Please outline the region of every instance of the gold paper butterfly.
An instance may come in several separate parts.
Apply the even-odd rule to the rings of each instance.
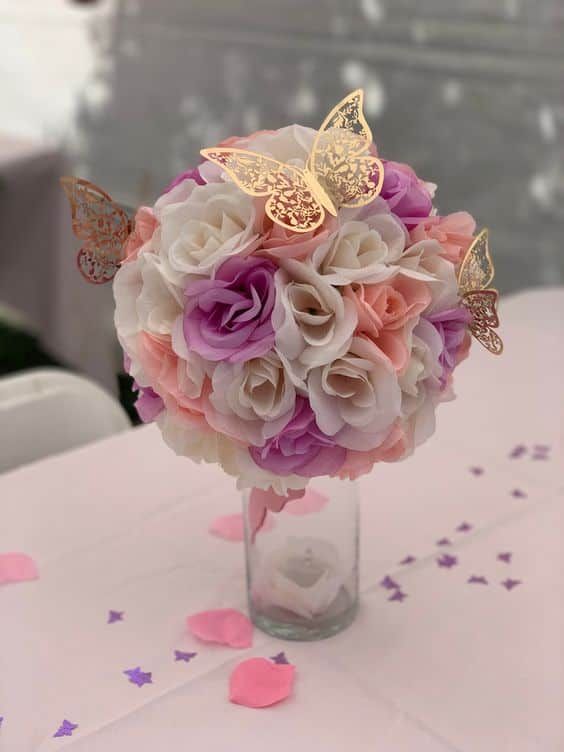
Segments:
[[[486,289],[492,281],[494,276],[494,265],[489,251],[488,240],[488,230],[484,229],[477,236],[468,250],[462,262],[458,276],[458,284],[463,303],[471,313],[472,319],[469,327],[471,332],[480,343],[493,354],[501,354],[503,347],[503,342],[494,329],[499,326],[499,318],[497,312],[498,291],[493,288]]]
[[[201,154],[224,169],[240,188],[251,196],[268,197],[265,212],[276,223],[295,232],[302,233],[314,230],[322,224],[326,211],[335,216],[339,207],[360,207],[369,203],[380,193],[384,177],[383,163],[377,158],[364,153],[372,142],[372,134],[362,111],[363,91],[359,89],[346,96],[328,115],[318,131],[306,167],[302,169],[244,149],[216,147],[202,150]]]
[[[61,182],[71,207],[72,215],[72,228],[75,235],[83,244],[77,256],[77,264],[82,275],[91,283],[102,284],[113,279],[123,258],[123,247],[132,230],[131,222],[123,209],[104,191],[88,181],[72,177],[62,177]]]

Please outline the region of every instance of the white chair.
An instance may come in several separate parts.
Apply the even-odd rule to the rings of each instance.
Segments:
[[[0,472],[103,438],[131,427],[128,417],[117,401],[102,389],[87,379],[58,369],[49,368],[28,371],[0,379]]]

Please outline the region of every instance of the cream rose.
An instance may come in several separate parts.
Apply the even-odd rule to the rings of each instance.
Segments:
[[[388,358],[370,341],[361,337],[354,337],[346,353],[323,366],[313,369],[308,376],[310,402],[320,429],[329,436],[336,436],[339,444],[349,449],[366,450],[379,446],[386,437],[391,426],[401,413],[401,393],[394,370]]]
[[[175,281],[179,286],[184,282],[181,275],[205,275],[229,256],[240,253],[249,253],[256,247],[258,240],[256,229],[257,218],[253,199],[233,183],[216,182],[205,185],[198,185],[192,181],[185,181],[170,192],[161,205],[158,201],[154,212],[161,223],[155,241],[160,255],[166,264],[177,276]],[[170,203],[174,198],[178,198],[178,202]]]
[[[283,428],[293,414],[296,397],[296,387],[289,372],[278,353],[273,350],[264,356],[251,359],[243,363],[232,364],[223,362],[216,365],[212,378],[212,391],[209,398],[211,404],[220,417],[209,416],[210,422],[219,423],[222,430],[243,439],[256,446],[262,446],[266,439],[275,435]]]
[[[139,262],[142,281],[142,287],[137,300],[137,311],[142,329],[157,336],[170,335],[174,321],[182,311],[184,303],[181,291],[167,279],[161,259],[153,253],[139,254]]]
[[[237,478],[237,486],[241,489],[259,488],[265,490],[271,488],[279,495],[284,496],[291,490],[302,489],[307,485],[308,479],[297,475],[277,476],[258,467],[253,461],[245,445],[223,434],[217,432],[205,423],[200,416],[193,416],[178,413],[169,409],[162,412],[156,420],[165,442],[179,456],[189,457],[196,462],[218,463],[224,472]]]
[[[389,213],[384,212],[366,217],[363,221],[353,220],[344,222],[341,227],[314,251],[312,258],[313,265],[329,284],[336,285],[346,285],[353,282],[376,283],[387,279],[397,273],[397,262],[405,248],[406,233],[401,223]]]
[[[437,403],[449,397],[448,393],[442,392],[440,380],[442,369],[439,360],[443,347],[443,342],[436,328],[422,317],[411,333],[410,342],[411,354],[407,366],[399,377],[399,382],[402,392],[402,417],[411,421],[414,445],[417,446],[431,436],[435,427],[435,408]]]
[[[309,264],[289,259],[283,262],[284,267],[276,273],[277,298],[272,319],[278,349],[288,358],[297,377],[302,379],[310,368],[330,362],[347,350],[357,323],[356,309],[352,301],[342,297],[340,291],[331,285]]]
[[[247,139],[241,144],[237,144],[238,148],[243,148],[272,157],[278,161],[303,167],[309,158],[317,132],[310,128],[295,124],[272,132],[264,131],[258,133]]]

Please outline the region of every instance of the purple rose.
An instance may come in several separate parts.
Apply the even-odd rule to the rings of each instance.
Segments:
[[[441,385],[444,387],[450,374],[454,369],[457,363],[457,357],[461,346],[464,340],[465,334],[472,317],[467,308],[462,306],[434,313],[426,317],[429,322],[435,327],[439,334],[443,343],[443,348],[439,358],[439,362],[443,369],[441,380]]]
[[[417,225],[424,218],[428,217],[432,209],[432,203],[430,195],[411,167],[405,164],[384,160],[384,179],[380,196],[385,199],[391,211],[402,220],[408,229]]]
[[[203,279],[188,284],[185,292],[187,300],[183,323],[185,340],[188,346],[207,360],[216,361],[242,362],[265,354],[274,344],[274,332],[271,320],[275,299],[274,275],[276,268],[272,262],[256,257],[243,258],[234,256],[223,263],[217,270],[213,279]]]
[[[140,418],[143,423],[148,423],[155,420],[164,408],[164,403],[161,397],[150,387],[139,388],[139,394],[135,403],[135,407]]]
[[[191,179],[199,185],[205,185],[206,183],[202,177],[200,173],[198,167],[194,168],[191,168],[181,173],[174,178],[165,189],[163,192],[163,195],[171,191],[175,187],[182,182],[187,179]]]
[[[260,467],[281,476],[295,474],[305,477],[311,477],[336,474],[345,461],[346,449],[336,444],[334,438],[323,433],[317,425],[313,411],[305,398],[301,397],[297,400],[293,417],[277,435],[268,440],[263,447],[251,447],[249,451],[254,462]]]

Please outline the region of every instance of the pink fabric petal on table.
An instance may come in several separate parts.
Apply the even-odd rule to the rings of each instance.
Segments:
[[[295,675],[295,666],[288,664],[276,664],[264,658],[251,658],[238,664],[231,674],[229,682],[229,699],[233,703],[253,708],[269,707],[286,699],[292,693]]]
[[[306,515],[321,511],[330,500],[327,496],[313,488],[307,488],[303,497],[289,502],[285,507],[285,511],[289,514],[297,516]]]
[[[217,517],[211,524],[209,528],[210,534],[228,541],[239,542],[244,539],[244,523],[242,514],[231,514]]]
[[[203,641],[221,644],[236,648],[246,648],[252,646],[253,632],[253,626],[249,619],[241,612],[234,609],[218,609],[201,612],[187,617],[187,627],[194,635]]]
[[[39,575],[37,566],[33,559],[27,554],[17,553],[10,553],[0,554],[0,584],[13,583],[37,579]]]
[[[243,515],[239,513],[237,514],[219,516],[212,522],[209,528],[209,532],[216,537],[232,542],[240,542],[244,540],[244,524]],[[267,517],[262,525],[261,529],[265,531],[271,530],[275,524],[271,518]]]

